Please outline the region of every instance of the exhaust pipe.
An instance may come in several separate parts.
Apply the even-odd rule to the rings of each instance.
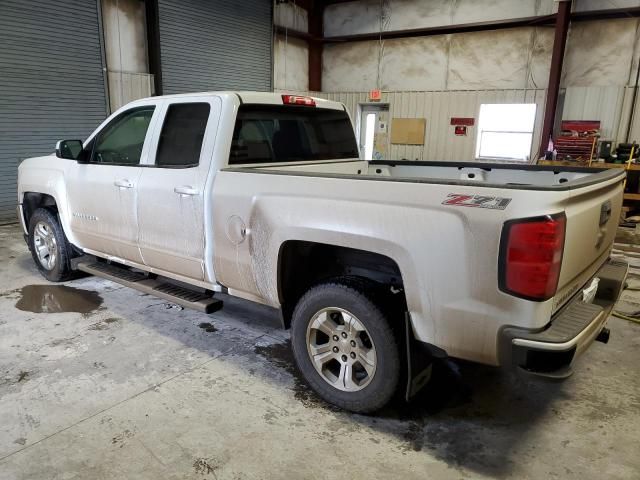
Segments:
[[[599,333],[595,340],[599,342],[601,342],[605,344],[608,343],[610,336],[610,329],[605,327]]]

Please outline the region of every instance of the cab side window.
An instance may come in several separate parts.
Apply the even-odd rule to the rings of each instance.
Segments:
[[[180,103],[170,105],[166,114],[160,136],[156,157],[156,167],[181,168],[197,166],[199,162],[201,150],[210,110],[210,105],[206,103]]]
[[[150,105],[123,112],[105,127],[96,137],[91,158],[92,163],[127,165],[139,165],[145,138],[155,107]]]

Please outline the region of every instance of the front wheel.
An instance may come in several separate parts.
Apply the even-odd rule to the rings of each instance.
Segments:
[[[70,250],[64,233],[56,215],[47,209],[41,208],[36,210],[30,218],[29,227],[29,245],[34,261],[40,272],[47,280],[55,282],[63,281],[69,278],[71,271],[69,263],[70,257]]]
[[[298,367],[310,386],[326,401],[345,409],[360,413],[371,413],[385,406],[395,393],[400,377],[400,360],[398,348],[390,323],[382,311],[366,294],[366,289],[346,283],[335,282],[322,284],[311,289],[300,299],[293,314],[291,335],[293,352]]]

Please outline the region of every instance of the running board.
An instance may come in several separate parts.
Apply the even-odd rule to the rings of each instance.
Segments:
[[[169,301],[190,309],[209,314],[219,310],[223,307],[223,302],[204,293],[198,292],[158,279],[149,278],[146,274],[112,264],[100,262],[81,261],[76,264],[77,269],[89,274],[110,280],[114,282]]]

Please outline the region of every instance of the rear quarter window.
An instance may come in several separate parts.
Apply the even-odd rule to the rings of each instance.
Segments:
[[[188,167],[198,165],[210,110],[210,105],[206,103],[177,103],[169,106],[164,121],[160,136],[156,159],[156,166],[161,167]]]

